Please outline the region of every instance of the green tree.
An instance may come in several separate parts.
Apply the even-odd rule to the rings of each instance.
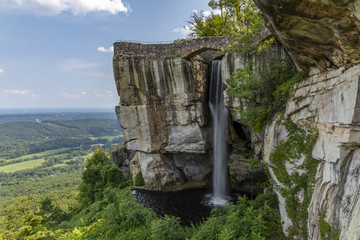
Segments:
[[[43,218],[37,214],[41,208],[40,199],[30,195],[30,196],[20,198],[13,204],[9,206],[5,209],[4,214],[6,221],[4,236],[2,236],[6,239],[14,239],[23,238],[30,235],[34,234],[42,228],[42,224]]]
[[[190,37],[221,36],[229,36],[233,37],[233,44],[228,50],[248,53],[252,53],[252,54],[261,52],[274,42],[273,38],[261,41],[257,41],[261,38],[262,31],[266,28],[264,22],[261,16],[261,12],[253,1],[254,0],[210,0],[209,5],[213,11],[219,11],[220,15],[212,14],[209,16],[205,16],[202,11],[195,11],[188,22],[191,30]]]
[[[86,169],[83,173],[82,177],[82,181],[79,187],[79,197],[78,197],[81,207],[83,207],[94,202],[103,199],[103,192],[107,187],[118,188],[122,188],[129,185],[129,179],[124,178],[123,172],[119,168],[112,164],[106,153],[98,148],[96,148],[92,156],[88,160],[86,165]]]
[[[190,33],[190,37],[195,38],[199,37],[216,36],[227,36],[228,34],[227,26],[225,21],[224,20],[220,15],[216,15],[212,14],[210,16],[206,17],[204,16],[202,11],[195,11],[191,16],[189,21],[187,21],[190,25],[191,32]]]
[[[135,183],[134,181],[135,186],[144,186],[145,184],[145,183],[141,170],[140,172],[136,174],[135,179]]]
[[[261,66],[255,66],[252,62],[248,62],[244,68],[245,69],[238,69],[234,75],[228,81],[229,85],[227,91],[232,96],[240,100],[242,104],[237,109],[241,117],[242,121],[250,125],[256,132],[262,132],[263,127],[271,115],[283,109],[288,99],[293,93],[295,89],[294,85],[302,80],[303,74],[296,72],[289,58],[281,59],[272,58],[268,62]]]

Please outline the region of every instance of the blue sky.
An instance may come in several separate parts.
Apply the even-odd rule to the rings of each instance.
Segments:
[[[161,41],[171,41],[183,37],[183,28],[194,9],[210,10],[207,4],[209,0],[0,0],[0,108],[19,107],[113,107],[118,104],[118,98],[112,72],[112,57],[111,46],[116,40]]]

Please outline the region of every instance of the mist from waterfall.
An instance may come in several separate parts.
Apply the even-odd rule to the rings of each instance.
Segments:
[[[213,193],[213,197],[212,201],[214,205],[224,205],[227,201],[227,177],[228,173],[227,166],[227,139],[228,117],[228,112],[227,108],[223,104],[224,97],[223,93],[224,89],[221,77],[221,60],[214,60],[212,63],[212,67],[210,79],[210,85],[209,104],[213,125]]]

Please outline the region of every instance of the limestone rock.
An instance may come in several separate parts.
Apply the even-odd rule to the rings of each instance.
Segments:
[[[237,190],[255,194],[259,194],[263,192],[263,190],[261,187],[261,183],[266,182],[267,178],[265,171],[261,165],[256,166],[253,170],[250,171],[251,164],[248,160],[248,156],[244,156],[240,154],[231,154],[229,158],[229,170],[230,176],[237,182],[231,182],[232,188]]]
[[[310,130],[315,128],[318,132],[319,136],[312,152],[312,157],[320,161],[317,171],[316,182],[308,211],[309,215],[308,219],[309,239],[319,239],[319,220],[320,214],[325,214],[325,221],[332,226],[334,230],[341,229],[340,239],[358,239],[360,235],[359,211],[360,201],[360,182],[359,178],[360,166],[360,124],[359,120],[360,92],[360,64],[346,70],[342,68],[313,76],[301,83],[286,108],[286,117],[290,119],[303,129]],[[286,139],[287,133],[275,119],[272,124],[267,127],[264,150],[264,160],[269,163],[269,156],[280,141]],[[285,233],[291,224],[283,205],[284,199],[278,192],[282,219],[285,223],[283,226]],[[296,169],[296,165],[302,161],[298,158],[294,165],[289,167]],[[274,173],[270,172],[276,181]]]
[[[263,161],[269,165],[269,169],[268,169],[272,179],[278,184],[282,185],[277,179],[271,166],[272,166],[270,159],[270,155],[276,148],[280,142],[287,139],[287,132],[284,126],[278,123],[278,116],[274,121],[266,127],[265,135],[264,140],[264,157]],[[274,188],[274,192],[275,192],[278,198],[279,202],[279,207],[282,223],[283,231],[287,236],[289,233],[289,229],[292,225],[291,219],[287,216],[286,209],[286,203],[285,205],[286,200],[276,188]],[[289,171],[289,167],[287,167],[286,170]]]
[[[125,148],[125,146],[122,146],[120,147],[114,151],[112,153],[111,159],[114,164],[121,168],[124,173],[127,174],[130,170],[130,162],[133,158],[135,154],[133,151],[130,151]]]
[[[196,59],[187,60],[179,57],[159,55],[145,55],[140,52],[135,55],[124,55],[119,53],[114,56],[113,64],[115,80],[120,98],[120,105],[116,107],[116,111],[120,126],[123,128],[126,150],[136,153],[130,161],[130,169],[134,177],[138,171],[142,172],[145,181],[149,186],[162,185],[177,185],[189,181],[204,181],[210,171],[211,159],[208,154],[209,137],[207,93],[207,87],[208,65],[200,60]],[[198,154],[203,161],[194,162],[184,165],[176,165],[174,159],[176,154],[189,155]],[[204,161],[203,155],[207,156]]]
[[[312,69],[313,74],[319,70],[325,71],[330,68],[335,69],[343,66],[347,68],[360,62],[360,36],[359,32],[360,26],[360,0],[304,0],[300,1],[296,0],[254,0],[261,10],[269,28],[286,49],[299,69],[304,70],[308,70]]]

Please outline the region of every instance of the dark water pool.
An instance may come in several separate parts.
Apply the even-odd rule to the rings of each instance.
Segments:
[[[214,207],[211,196],[207,190],[201,189],[192,189],[172,192],[156,191],[136,189],[131,192],[139,202],[145,207],[150,208],[159,216],[170,215],[175,216],[180,218],[183,225],[189,225],[192,223],[200,222],[205,218],[210,216],[211,209]],[[235,202],[240,194],[232,194],[232,196],[226,199],[230,202]]]

